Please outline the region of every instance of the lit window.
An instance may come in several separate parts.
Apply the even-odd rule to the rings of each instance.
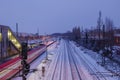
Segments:
[[[10,38],[11,37],[11,33],[8,29],[8,38]]]
[[[18,48],[21,52],[21,45],[17,40],[13,34],[12,36],[12,33],[9,29],[8,31],[8,39]]]

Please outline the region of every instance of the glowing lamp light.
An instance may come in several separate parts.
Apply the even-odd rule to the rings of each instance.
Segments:
[[[8,37],[12,36],[11,35],[11,32],[8,30]]]

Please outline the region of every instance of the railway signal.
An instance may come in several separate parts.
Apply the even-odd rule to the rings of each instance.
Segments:
[[[22,50],[21,54],[22,60],[21,62],[22,66],[22,76],[23,80],[26,80],[26,75],[29,73],[30,69],[30,65],[28,64],[26,60],[27,60],[27,55],[28,57],[27,53],[28,51],[27,47],[27,43],[24,43],[23,41],[22,46]]]
[[[22,59],[27,59],[27,54],[28,50],[27,47],[27,43],[22,43],[22,51],[21,55]]]
[[[25,76],[29,73],[30,69],[30,65],[24,60],[20,63],[23,65],[23,75],[25,75]]]

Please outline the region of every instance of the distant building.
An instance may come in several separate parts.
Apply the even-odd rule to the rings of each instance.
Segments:
[[[120,34],[116,34],[114,35],[115,43],[115,44],[120,46]]]

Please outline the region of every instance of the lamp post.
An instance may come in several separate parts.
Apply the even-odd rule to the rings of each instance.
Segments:
[[[47,43],[48,43],[47,38],[45,39],[46,45],[46,62],[48,59],[48,57],[47,46],[48,48]]]
[[[3,57],[2,52],[3,51],[2,48],[3,41],[2,40],[2,26],[0,32],[1,33],[0,36],[1,34],[0,39],[0,49],[1,47],[0,52],[1,52],[0,55],[1,61]]]
[[[16,35],[18,38],[18,23],[16,23]]]

